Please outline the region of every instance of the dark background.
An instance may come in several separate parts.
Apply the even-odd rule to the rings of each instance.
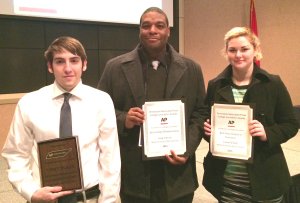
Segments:
[[[120,24],[80,21],[64,20],[27,17],[0,15],[0,94],[19,93],[29,92],[35,90],[52,83],[54,79],[52,74],[48,73],[45,59],[44,58],[44,52],[53,40],[60,36],[71,36],[81,41],[86,50],[88,59],[88,68],[83,75],[82,79],[85,84],[96,87],[104,68],[105,64],[109,59],[134,49],[139,41],[139,25],[134,25]],[[174,25],[171,29],[171,35],[169,41],[175,49],[179,50],[179,16],[178,0],[173,2]]]

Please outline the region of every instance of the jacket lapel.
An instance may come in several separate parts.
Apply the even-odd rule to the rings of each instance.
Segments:
[[[186,67],[183,60],[182,61],[178,54],[170,45],[170,50],[172,58],[173,56],[173,61],[168,68],[169,74],[168,72],[168,77],[166,89],[166,98],[167,98],[171,97],[172,93],[174,90],[176,86],[182,77],[185,71],[186,71]]]
[[[217,93],[221,99],[227,102],[234,103],[234,98],[232,92],[231,87],[232,86],[228,85],[224,87],[219,89]]]
[[[166,98],[169,98],[172,94],[173,90],[174,92],[175,87],[180,80],[183,74],[186,69],[186,67],[182,65],[178,66],[179,65],[175,65],[171,66],[169,71],[167,84],[166,89]]]
[[[128,83],[133,96],[137,106],[141,106],[143,105],[145,100],[144,85],[143,79],[142,66],[138,59],[136,58],[134,60],[123,64],[122,68]]]

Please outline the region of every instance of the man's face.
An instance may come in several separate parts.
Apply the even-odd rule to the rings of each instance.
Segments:
[[[49,61],[48,64],[48,72],[53,73],[56,81],[61,87],[67,91],[71,90],[80,82],[81,78],[82,72],[86,70],[86,67],[87,61],[82,62],[81,58],[77,55],[75,55],[64,49],[62,52],[60,52],[54,53],[52,65]]]
[[[141,22],[140,29],[140,35],[139,33],[140,40],[143,45],[146,49],[147,50],[151,52],[156,51],[160,51],[164,49],[165,49],[170,33],[170,29],[168,25],[167,24],[165,16],[157,12],[153,11],[152,11],[143,15]]]

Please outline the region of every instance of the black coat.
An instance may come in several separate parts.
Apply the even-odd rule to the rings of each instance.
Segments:
[[[116,112],[120,145],[122,166],[121,173],[121,193],[135,196],[143,198],[150,198],[150,161],[142,161],[142,148],[138,146],[140,127],[136,127],[128,130],[124,126],[126,115],[129,109],[133,107],[142,107],[145,101],[145,94],[142,67],[139,56],[138,47],[130,52],[110,60],[106,65],[105,69],[98,86],[102,90],[110,94],[114,103]],[[204,102],[205,96],[205,87],[202,73],[199,65],[177,53],[170,45],[169,47],[171,54],[171,62],[168,68],[168,75],[166,91],[166,99],[179,99],[181,98],[185,100],[186,131],[187,149],[186,155],[189,157],[186,164],[177,166],[164,162],[164,180],[166,187],[169,200],[175,199],[184,195],[194,192],[198,186],[195,159],[195,152],[201,140],[202,127],[204,119],[199,118],[202,114],[200,109]]]
[[[275,198],[285,193],[289,187],[290,183],[290,176],[288,168],[281,145],[297,134],[298,128],[298,124],[294,112],[290,96],[285,86],[279,76],[270,74],[255,65],[253,73],[253,79],[243,99],[243,103],[254,103],[255,105],[253,118],[261,122],[264,126],[267,138],[267,142],[261,142],[258,138],[254,138],[254,158],[252,164],[247,164],[247,168],[249,175],[253,198],[256,200],[263,200]],[[218,198],[220,196],[222,188],[224,171],[226,167],[227,161],[223,159],[219,159],[212,156],[210,151],[204,159],[204,170],[203,184],[208,191]],[[231,83],[232,67],[229,65],[223,72],[214,79],[210,81],[208,85],[206,102],[210,107],[212,102],[234,103],[234,99],[231,88]]]

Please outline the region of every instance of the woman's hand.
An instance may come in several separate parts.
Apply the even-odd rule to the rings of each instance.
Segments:
[[[267,141],[267,138],[264,127],[258,120],[252,120],[249,124],[249,131],[251,135],[251,136],[256,137],[257,137],[262,141]]]

